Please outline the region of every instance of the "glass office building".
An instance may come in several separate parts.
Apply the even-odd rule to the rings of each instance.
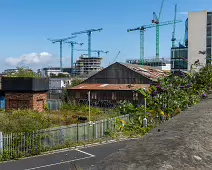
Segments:
[[[185,32],[183,45],[179,44],[179,46],[171,49],[171,70],[173,73],[177,71],[183,70],[184,71],[189,71],[190,69],[191,64],[195,62],[196,60],[200,60],[200,63],[203,65],[210,63],[211,63],[212,50],[212,37],[211,39],[212,33],[212,12],[202,11],[200,12],[193,12],[189,13],[189,17],[188,18],[185,22]],[[202,55],[199,51],[203,52]]]
[[[188,69],[188,48],[186,47],[182,47],[183,46],[179,47],[175,47],[171,49],[171,70],[173,73],[177,72],[181,70],[187,71]]]

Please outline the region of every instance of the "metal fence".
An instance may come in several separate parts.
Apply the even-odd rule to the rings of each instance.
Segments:
[[[61,99],[48,99],[47,102],[48,108],[51,110],[60,110],[62,107],[63,103]]]
[[[0,132],[0,153],[7,152],[11,159],[15,156],[26,156],[30,154],[37,154],[44,151],[61,148],[71,143],[76,143],[84,141],[89,141],[104,137],[106,136],[108,131],[112,132],[116,132],[116,122],[117,118],[118,118],[127,122],[129,121],[129,115],[124,115],[118,117],[97,121],[91,123],[83,123],[66,126],[57,127],[43,130],[31,133],[25,133],[7,134]]]

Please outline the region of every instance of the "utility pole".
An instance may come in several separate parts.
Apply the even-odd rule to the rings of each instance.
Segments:
[[[63,69],[62,66],[63,68],[62,63],[62,46],[63,42],[64,42],[70,39],[78,37],[76,36],[71,36],[73,37],[69,37],[60,39],[49,39],[51,38],[47,39],[53,43],[53,44],[59,42],[60,44],[60,69],[62,73]]]
[[[83,31],[72,33],[72,35],[76,35],[80,34],[87,33],[88,37],[88,57],[91,57],[91,33],[94,32],[98,31],[99,32],[104,29],[101,28],[99,29],[91,29]]]

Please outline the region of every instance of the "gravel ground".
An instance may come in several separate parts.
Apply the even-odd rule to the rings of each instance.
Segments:
[[[151,132],[142,138],[137,141],[131,143],[124,149],[111,155],[97,164],[97,165],[89,169],[92,170],[159,170],[173,170],[177,169],[186,170],[194,170],[198,169],[203,170],[207,170],[212,169],[212,96],[209,96],[209,98],[201,101],[201,102],[173,118],[173,119],[162,124],[157,128],[152,130]]]

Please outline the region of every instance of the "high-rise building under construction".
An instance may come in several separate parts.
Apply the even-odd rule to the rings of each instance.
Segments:
[[[75,67],[75,71],[74,69],[75,74],[89,74],[93,72],[97,72],[101,70],[102,69],[101,64],[101,62],[102,58],[98,57],[89,57],[86,55],[81,55],[77,61],[76,60]]]

